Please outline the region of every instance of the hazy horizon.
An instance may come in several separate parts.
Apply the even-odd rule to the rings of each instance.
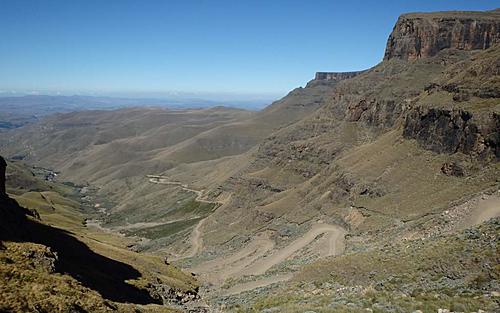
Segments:
[[[230,1],[212,2],[202,0],[177,2],[149,1],[140,3],[133,1],[52,1],[1,1],[0,26],[3,44],[0,48],[0,64],[3,74],[0,78],[0,96],[39,94],[56,95],[77,95],[140,98],[195,97],[217,101],[275,100],[296,87],[303,86],[313,77],[316,71],[350,71],[367,69],[381,61],[387,37],[400,13],[414,11],[465,10],[488,10],[496,8],[491,1],[421,1],[417,3],[403,3],[399,1],[368,3],[360,1],[341,2],[331,1],[316,1],[314,5],[297,1],[254,2],[248,3]]]

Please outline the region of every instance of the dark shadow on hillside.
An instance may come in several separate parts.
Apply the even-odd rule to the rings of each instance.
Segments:
[[[152,297],[146,290],[140,289],[125,282],[126,280],[139,278],[142,274],[130,265],[105,257],[94,252],[86,245],[65,231],[39,223],[25,216],[32,213],[28,210],[20,206],[13,199],[0,195],[0,241],[29,242],[40,244],[50,247],[59,256],[56,265],[56,270],[61,273],[67,274],[79,281],[85,286],[98,292],[105,298],[117,302],[124,302],[140,304],[161,303]]]

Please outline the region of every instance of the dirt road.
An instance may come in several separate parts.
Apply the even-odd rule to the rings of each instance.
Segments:
[[[490,219],[494,217],[500,216],[500,196],[491,196],[488,198],[482,199],[478,201],[477,205],[473,213],[473,224],[479,224]]]
[[[201,250],[203,245],[203,240],[201,236],[201,232],[200,230],[203,225],[204,221],[205,223],[206,218],[200,221],[193,230],[190,236],[190,242],[191,246],[190,250],[181,258],[189,258],[193,257],[198,254]]]
[[[195,201],[200,202],[220,205],[224,204],[220,201],[213,201],[205,199],[203,190],[197,190],[189,188],[186,184],[182,184],[181,182],[174,181],[170,181],[168,177],[159,175],[146,175],[150,182],[155,184],[172,185],[179,186],[185,191],[192,192],[196,194]],[[179,257],[174,258],[173,261],[178,260],[186,258],[190,258],[195,256],[201,251],[203,246],[203,242],[201,234],[201,228],[205,222],[206,218],[204,218],[196,225],[192,232],[190,236],[190,243],[191,247],[186,254]]]
[[[344,240],[345,230],[338,226],[321,223],[318,223],[313,225],[309,231],[283,248],[269,255],[268,254],[275,246],[274,241],[270,239],[268,233],[262,233],[257,235],[247,244],[232,254],[220,257],[201,264],[191,269],[195,273],[199,274],[203,281],[208,282],[215,286],[221,286],[227,278],[237,278],[247,276],[258,276],[264,274],[275,265],[280,264],[295,253],[309,245],[317,238],[324,233],[325,237],[321,239],[322,245],[316,245],[316,252],[323,256],[337,255],[344,250]],[[256,277],[255,280],[235,285],[228,289],[219,291],[221,295],[231,295],[291,279],[293,273],[288,273],[262,278]]]
[[[179,186],[185,191],[192,192],[196,194],[197,196],[195,199],[195,201],[206,203],[217,204],[222,204],[222,202],[220,201],[213,201],[205,199],[204,198],[204,191],[202,190],[197,190],[189,188],[188,185],[182,183],[177,181],[170,181],[168,177],[164,176],[156,175],[147,175],[148,179],[149,177],[149,182],[156,184],[171,185]]]
[[[240,250],[231,255],[217,258],[203,263],[191,269],[192,271],[201,275],[204,280],[216,285],[219,285],[223,283],[225,279],[232,277],[237,277],[241,276],[241,272],[244,270],[254,262],[261,258],[274,247],[274,242],[268,238],[267,234],[259,234]]]
[[[281,249],[269,254],[275,246],[274,241],[269,238],[269,234],[265,233],[258,234],[249,241],[245,246],[231,254],[220,257],[200,264],[190,269],[197,274],[205,281],[217,286],[222,285],[226,279],[247,276],[257,276],[265,274],[270,268],[283,262],[297,252],[309,245],[321,235],[326,235],[320,240],[323,244],[314,246],[320,256],[330,256],[342,253],[344,249],[344,236],[347,232],[339,226],[322,223],[317,223],[312,225],[310,230]],[[220,295],[231,295],[291,279],[293,274],[289,273],[268,277],[260,278],[233,286],[226,290],[220,290]],[[187,253],[175,259],[191,258],[195,256],[203,249],[202,228],[207,218],[198,223],[191,233],[190,238],[191,247]],[[180,186],[183,190],[193,192],[197,195],[196,201],[218,204],[223,203],[208,200],[204,198],[204,192],[192,189],[186,185],[175,181],[170,181],[168,177],[157,175],[148,175],[150,183]]]
[[[256,262],[247,268],[241,273],[244,275],[262,275],[273,266],[281,263],[297,251],[300,250],[313,241],[320,235],[326,233],[329,235],[329,244],[327,248],[328,250],[326,255],[333,255],[340,254],[344,248],[344,240],[345,230],[338,226],[320,223],[313,225],[309,231],[301,237],[295,240],[287,246],[269,256],[262,259]]]

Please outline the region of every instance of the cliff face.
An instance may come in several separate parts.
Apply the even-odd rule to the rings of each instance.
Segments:
[[[402,15],[398,20],[388,40],[385,53],[384,59],[387,60],[394,58],[398,58],[406,60],[414,60],[435,55],[441,50],[448,48],[463,50],[469,50],[486,49],[497,43],[500,43],[500,10],[485,12],[449,12],[427,13],[415,13]]]
[[[365,71],[354,71],[352,72],[317,72],[315,76],[315,80],[331,80],[338,81],[352,78],[364,72]]]
[[[320,85],[332,86],[337,83],[344,80],[350,79],[363,73],[367,71],[354,71],[352,72],[316,72],[315,78],[308,83],[306,87],[312,87]]]
[[[7,166],[6,162],[2,156],[0,156],[0,197],[3,197],[6,193],[5,182],[5,178],[6,166]]]
[[[492,112],[489,118],[481,123],[475,123],[472,113],[461,110],[456,110],[415,108],[414,110],[410,111],[406,117],[403,134],[405,138],[415,139],[424,147],[439,153],[453,153],[458,152],[482,158],[500,158],[500,115]]]

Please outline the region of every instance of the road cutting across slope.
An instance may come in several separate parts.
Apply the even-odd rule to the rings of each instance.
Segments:
[[[203,240],[201,236],[201,232],[200,230],[206,220],[206,218],[200,221],[195,227],[192,232],[190,236],[190,242],[191,246],[190,250],[181,258],[189,258],[193,257],[199,253],[202,249],[203,244]]]
[[[186,184],[182,184],[181,182],[174,181],[170,181],[168,177],[159,175],[147,175],[149,182],[156,184],[170,185],[179,186],[185,191],[192,192],[196,194],[195,201],[200,202],[213,204],[218,205],[224,204],[220,201],[214,201],[208,200],[204,198],[204,192],[202,191],[189,188]],[[203,240],[201,234],[201,228],[205,222],[206,218],[204,218],[196,225],[192,232],[190,236],[190,243],[191,247],[184,255],[174,258],[173,261],[178,260],[186,258],[190,258],[195,256],[202,250],[203,244]]]
[[[317,223],[312,225],[310,230],[283,248],[271,254],[267,255],[275,246],[274,241],[269,238],[268,234],[259,234],[252,238],[247,245],[231,254],[208,261],[191,268],[193,272],[197,273],[204,281],[221,286],[226,279],[247,276],[257,276],[265,274],[270,268],[281,263],[310,244],[321,235],[326,235],[322,240],[323,245],[319,245],[317,249],[320,256],[330,256],[340,254],[344,249],[344,236],[346,231],[339,226],[322,223]],[[292,273],[260,278],[233,286],[227,290],[221,291],[221,295],[231,295],[291,279]],[[190,235],[191,248],[183,255],[175,259],[177,260],[196,256],[203,249],[202,228],[207,218],[198,223]],[[219,201],[212,201],[205,199],[203,191],[191,189],[186,185],[176,181],[170,181],[168,177],[157,175],[147,175],[150,183],[179,186],[186,191],[194,192],[197,196],[195,200],[201,202],[207,202],[217,204],[223,204]]]
[[[204,280],[216,285],[222,284],[226,278],[241,276],[240,273],[254,262],[261,258],[274,247],[274,242],[265,234],[260,234],[255,237],[246,245],[243,248],[232,254],[214,259],[203,263],[190,269],[194,272],[200,274]]]
[[[246,245],[232,254],[219,257],[213,260],[208,261],[190,269],[199,275],[201,279],[215,286],[221,286],[227,278],[237,278],[247,276],[257,276],[265,274],[269,269],[275,265],[280,264],[295,253],[304,248],[310,244],[321,235],[326,235],[320,240],[323,245],[314,245],[321,256],[337,255],[342,252],[344,248],[344,240],[345,230],[338,226],[321,223],[318,223],[313,225],[309,231],[283,248],[269,255],[267,255],[274,247],[274,241],[270,239],[268,233],[261,233],[257,235]],[[287,273],[266,277],[257,277],[253,280],[235,285],[225,290],[219,290],[221,296],[225,296],[232,295],[273,284],[291,279],[293,275],[292,273]]]
[[[477,204],[475,211],[478,214],[475,214],[473,220],[473,224],[479,224],[492,218],[500,216],[500,196],[490,196],[489,198],[481,199]]]
[[[188,187],[188,185],[182,183],[177,181],[170,181],[168,177],[159,175],[147,175],[149,182],[156,184],[171,185],[176,186],[180,186],[184,191],[191,192],[195,193],[197,196],[194,201],[213,204],[222,204],[222,202],[220,201],[216,201],[208,200],[204,198],[204,191],[202,190],[196,190]]]
[[[310,230],[301,237],[295,240],[287,246],[267,257],[261,259],[245,269],[241,274],[244,275],[262,275],[273,266],[281,263],[296,252],[312,242],[320,235],[326,233],[329,235],[329,244],[327,248],[328,250],[326,255],[336,255],[341,253],[344,248],[344,240],[345,230],[338,226],[321,223],[317,223],[312,226]]]

